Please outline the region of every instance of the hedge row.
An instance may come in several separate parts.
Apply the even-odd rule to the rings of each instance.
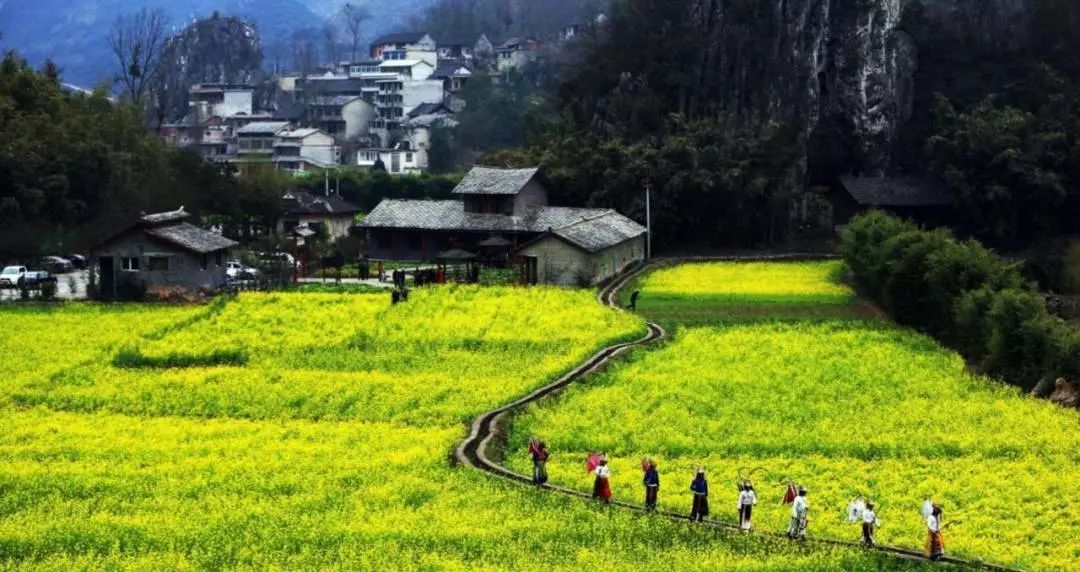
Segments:
[[[861,290],[891,314],[896,321],[929,334],[962,353],[969,362],[984,372],[1031,391],[1040,380],[1080,378],[1080,332],[1048,312],[1044,300],[1030,283],[1023,279],[1019,264],[1003,261],[977,241],[961,241],[945,230],[922,231],[911,223],[882,212],[874,211],[855,218],[844,232],[841,251]]]

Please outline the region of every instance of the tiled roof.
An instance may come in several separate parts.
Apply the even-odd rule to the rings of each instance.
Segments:
[[[383,201],[368,215],[360,226],[366,228],[387,228],[421,230],[443,230],[497,233],[542,233],[596,217],[608,211],[600,209],[558,207],[534,207],[524,216],[465,213],[463,202],[458,200],[443,200],[439,201],[387,199]]]
[[[454,194],[463,195],[516,195],[539,173],[539,168],[519,169],[501,169],[482,167],[474,167],[463,179],[453,191]]]
[[[303,139],[320,132],[320,130],[316,128],[299,128],[297,129],[283,131],[277,134],[278,137],[286,139]]]
[[[286,214],[352,214],[362,211],[359,207],[335,196],[328,197],[315,195],[305,191],[291,191],[282,196],[281,207]]]
[[[416,43],[423,39],[428,34],[424,32],[402,32],[383,35],[371,43],[374,46],[390,44],[411,44]]]
[[[850,195],[862,206],[892,206],[896,207],[939,206],[949,205],[954,201],[944,186],[930,179],[915,177],[861,177],[843,176],[841,182]]]
[[[355,95],[327,95],[323,96],[316,96],[308,100],[311,105],[320,106],[343,106],[358,99],[362,99],[361,96]]]
[[[254,134],[275,134],[289,125],[289,122],[253,122],[237,130],[237,135]]]
[[[454,77],[463,67],[466,71],[466,75],[471,75],[472,72],[468,65],[460,61],[451,59],[440,59],[431,77],[439,79],[445,79]]]
[[[601,251],[640,236],[648,232],[645,227],[613,210],[609,210],[590,219],[574,223],[552,230],[553,234],[590,253]]]
[[[181,223],[172,225],[156,227],[145,229],[145,232],[149,235],[200,254],[206,254],[230,248],[239,244],[223,236],[187,223]]]
[[[140,222],[152,225],[181,221],[189,217],[189,213],[184,211],[184,207],[180,207],[179,210],[160,213],[156,213],[140,216]]]

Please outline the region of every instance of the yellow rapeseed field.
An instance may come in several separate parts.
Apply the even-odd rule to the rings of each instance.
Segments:
[[[639,351],[632,360],[551,404],[535,408],[514,423],[514,464],[525,471],[529,463],[519,451],[532,434],[547,440],[555,453],[551,465],[552,480],[586,490],[592,484],[581,463],[590,450],[606,451],[613,461],[615,497],[641,503],[641,457],[658,459],[663,480],[661,507],[689,513],[689,485],[695,466],[706,465],[712,478],[714,510],[721,520],[736,521],[736,475],[754,470],[760,499],[755,521],[759,529],[782,531],[791,509],[778,503],[788,478],[809,487],[813,535],[857,541],[860,531],[844,519],[846,505],[859,494],[878,501],[882,542],[920,549],[925,541],[925,528],[917,509],[927,495],[946,505],[946,519],[960,521],[945,533],[949,553],[1032,569],[1053,570],[1072,568],[1080,555],[1080,503],[1073,492],[1080,486],[1080,415],[1019,394],[1015,389],[969,373],[960,357],[923,336],[879,321],[854,321],[840,308],[841,319],[731,322],[719,327],[679,328],[674,340],[660,349]],[[660,271],[643,281],[642,300],[654,299],[653,309],[675,323],[684,301],[674,302],[675,310],[659,306],[649,285],[662,284],[664,296],[676,291],[680,280],[689,279],[686,289],[696,298],[709,283],[723,300],[732,276],[740,276],[736,291],[753,293],[763,304],[800,297],[802,279],[784,280],[783,275],[836,277],[834,263],[774,264],[714,264]],[[842,286],[809,284],[806,304],[825,291],[842,300]],[[754,285],[750,268],[761,269],[761,285]],[[723,315],[724,301],[710,310]]]
[[[465,436],[467,420],[484,410],[505,403],[561,374],[603,345],[642,334],[641,320],[600,307],[587,290],[447,288],[415,291],[409,303],[391,307],[387,295],[249,294],[203,307],[65,305],[54,307],[0,308],[0,319],[18,326],[0,332],[1,365],[0,438],[0,560],[9,569],[221,570],[226,569],[475,570],[625,569],[874,570],[898,564],[860,551],[792,546],[771,539],[735,536],[607,510],[557,495],[543,494],[450,464],[450,450]]]

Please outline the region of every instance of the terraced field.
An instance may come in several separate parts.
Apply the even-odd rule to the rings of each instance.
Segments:
[[[675,338],[660,348],[638,350],[630,360],[515,419],[509,445],[513,467],[526,472],[529,464],[522,452],[530,436],[540,436],[556,452],[549,466],[554,483],[586,491],[592,484],[581,463],[590,451],[606,451],[613,464],[615,498],[640,503],[642,495],[640,461],[645,455],[658,460],[662,476],[661,509],[690,512],[689,484],[696,466],[705,465],[711,474],[714,508],[721,520],[736,521],[736,475],[754,470],[760,501],[755,519],[758,529],[780,531],[786,526],[789,508],[780,504],[784,481],[795,480],[811,489],[812,535],[856,541],[860,531],[845,520],[845,505],[858,494],[878,501],[882,543],[920,548],[926,533],[917,509],[927,495],[946,505],[946,520],[958,520],[947,532],[946,545],[952,554],[1031,569],[1058,570],[1073,568],[1080,557],[1080,504],[1072,492],[1080,482],[1080,442],[1077,413],[1022,396],[1016,390],[969,373],[959,357],[925,337],[884,322],[837,281],[842,269],[837,261],[809,263],[707,263],[659,270],[638,282],[640,313],[673,329]]]

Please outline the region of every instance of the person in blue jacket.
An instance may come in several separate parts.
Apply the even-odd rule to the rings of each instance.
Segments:
[[[695,478],[691,484],[690,488],[693,493],[693,500],[692,511],[690,517],[691,521],[702,521],[709,515],[708,498],[708,485],[705,474],[705,469],[700,467]]]

